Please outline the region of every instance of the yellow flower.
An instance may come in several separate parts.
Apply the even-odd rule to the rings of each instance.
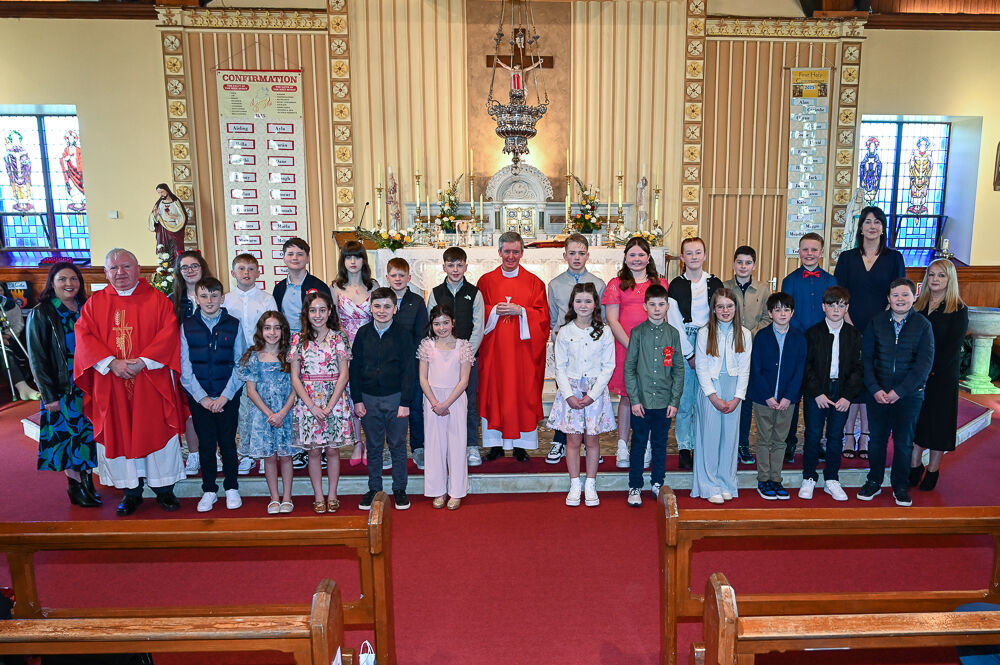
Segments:
[[[589,220],[590,218],[591,220],[591,215],[587,214],[586,216],[585,214],[585,219]]]
[[[456,219],[455,216],[449,216],[449,220],[454,221]]]
[[[408,235],[404,237],[404,242],[408,243],[412,242],[412,238]]]
[[[388,239],[389,237],[389,236],[387,232],[383,231],[381,234],[381,235],[383,239]]]

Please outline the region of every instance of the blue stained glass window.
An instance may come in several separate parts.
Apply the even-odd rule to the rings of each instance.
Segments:
[[[74,115],[0,115],[0,139],[2,143],[4,168],[0,178],[0,251],[5,251],[12,265],[35,265],[48,254],[57,253],[65,257],[89,258],[89,234],[78,118]]]
[[[897,248],[932,248],[936,246],[939,223],[943,216],[950,130],[950,123],[938,122],[863,121],[860,126],[858,186],[862,189],[863,204],[878,206],[886,212]]]

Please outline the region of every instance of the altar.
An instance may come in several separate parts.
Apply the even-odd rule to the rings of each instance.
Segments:
[[[443,249],[428,247],[406,247],[398,250],[380,249],[374,251],[374,274],[381,285],[386,285],[386,264],[394,257],[404,258],[410,266],[411,288],[426,299],[431,289],[442,282],[445,278],[442,259]],[[536,248],[526,247],[521,265],[547,283],[555,276],[567,269],[562,247]],[[615,248],[591,247],[587,269],[607,282],[616,276],[623,262],[624,245]],[[465,247],[469,265],[466,277],[471,283],[476,283],[480,276],[498,267],[500,263],[497,247]],[[677,275],[678,261],[672,261],[666,266],[667,255],[665,247],[653,247],[652,258],[660,274],[666,274],[669,280]]]

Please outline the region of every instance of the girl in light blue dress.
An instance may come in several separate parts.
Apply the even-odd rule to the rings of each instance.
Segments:
[[[238,370],[239,378],[246,382],[239,413],[240,455],[256,459],[264,459],[265,477],[271,500],[267,507],[267,514],[291,513],[294,507],[291,499],[292,483],[293,426],[290,412],[295,401],[290,380],[290,367],[288,356],[290,341],[290,328],[283,314],[272,310],[263,313],[257,323],[253,345],[242,357]],[[280,502],[278,491],[278,473],[280,467],[283,493]]]
[[[745,396],[749,380],[752,334],[740,324],[742,320],[736,295],[727,288],[719,288],[712,296],[708,323],[697,332],[695,366],[698,383],[695,422],[694,468],[691,496],[705,498],[711,503],[720,504],[737,496],[737,454],[741,403]]]

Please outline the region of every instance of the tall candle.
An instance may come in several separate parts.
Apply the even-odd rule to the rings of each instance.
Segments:
[[[619,148],[618,155],[618,173],[621,174],[623,173],[623,151]]]
[[[415,173],[419,175],[420,173],[419,149],[415,147],[414,154],[414,163]]]
[[[485,213],[482,193],[480,194],[479,203],[480,219],[484,219],[485,217]]]
[[[654,225],[658,225],[659,219],[659,212],[660,200],[659,195],[656,195],[654,205],[654,214],[653,219]]]
[[[623,205],[623,193],[624,183],[623,185],[624,179],[619,177],[618,184],[618,197],[619,209],[621,209]]]
[[[474,150],[470,148],[469,178],[470,200],[470,204],[475,200],[474,191]]]
[[[567,175],[571,175],[570,157],[570,153],[569,149],[567,149],[566,154],[566,171]]]

